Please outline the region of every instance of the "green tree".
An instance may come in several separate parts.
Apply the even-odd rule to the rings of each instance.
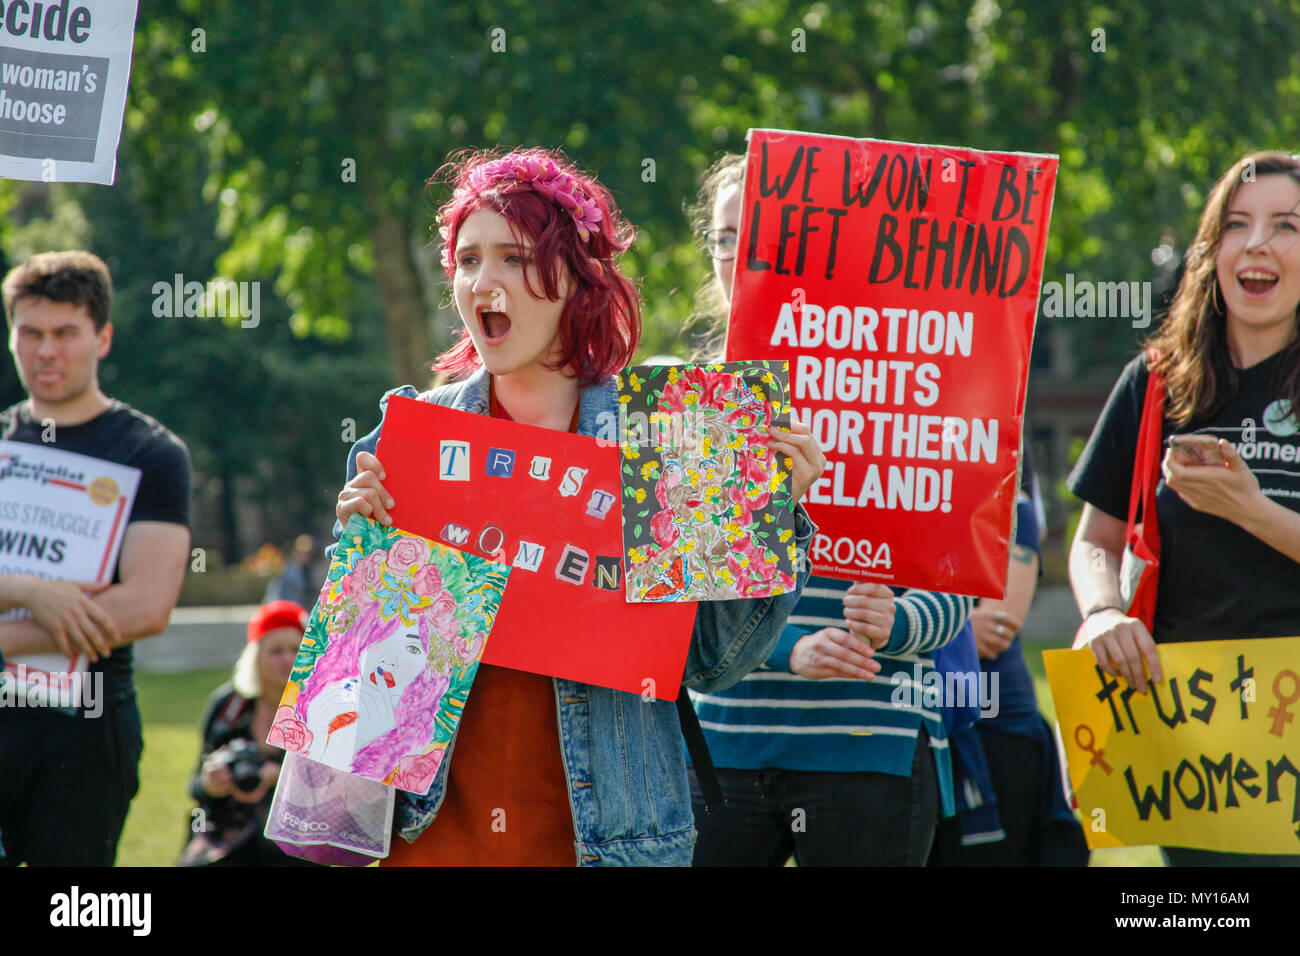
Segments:
[[[695,169],[690,97],[682,84],[682,59],[715,56],[724,11],[700,4],[658,4],[601,8],[575,2],[439,5],[403,0],[372,7],[336,0],[308,5],[184,0],[175,8],[151,11],[136,48],[151,68],[132,78],[142,125],[187,138],[212,159],[208,194],[222,204],[219,226],[225,245],[217,267],[237,277],[274,275],[297,330],[329,337],[345,336],[366,273],[382,306],[394,381],[422,382],[434,351],[448,343],[452,320],[429,323],[440,297],[441,276],[427,247],[433,203],[443,194],[426,192],[424,182],[454,149],[499,143],[559,146],[599,173],[634,221],[644,226],[632,263],[636,273],[675,282],[682,262],[680,203],[692,190]],[[160,209],[171,200],[166,185],[153,198]]]

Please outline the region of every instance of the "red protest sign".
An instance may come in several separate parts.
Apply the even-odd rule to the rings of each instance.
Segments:
[[[482,662],[643,694],[648,690],[658,699],[675,699],[681,682],[696,611],[695,604],[627,604],[624,594],[618,445],[603,446],[592,438],[476,415],[394,395],[390,400],[377,452],[387,474],[384,485],[397,504],[390,512],[396,527],[513,566]]]
[[[804,499],[820,529],[810,550],[814,571],[832,576],[991,597],[1004,594],[1028,367],[1057,167],[1056,157],[854,139],[774,130],[754,130],[750,133],[726,356],[730,360],[788,359],[792,402],[827,454],[828,469]]]

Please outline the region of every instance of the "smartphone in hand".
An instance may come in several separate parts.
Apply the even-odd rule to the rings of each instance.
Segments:
[[[1197,434],[1172,435],[1169,440],[1169,447],[1176,460],[1182,465],[1224,465],[1225,461],[1220,450],[1217,438],[1211,435]]]

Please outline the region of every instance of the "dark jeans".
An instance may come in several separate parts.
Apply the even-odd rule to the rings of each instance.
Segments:
[[[980,738],[997,802],[997,809],[1005,838],[999,841],[965,846],[961,843],[961,825],[956,817],[940,822],[929,866],[998,866],[1087,865],[1089,856],[1082,829],[1075,821],[1044,821],[1043,816],[1051,810],[1044,805],[1043,752],[1038,741],[1023,736],[980,730]]]
[[[5,850],[0,866],[16,866],[24,862],[32,866],[112,866],[131,800],[138,790],[138,765],[143,747],[139,713],[134,698],[108,703],[99,717],[68,716],[45,708],[0,707],[0,843]]]
[[[961,826],[956,818],[944,820],[939,827],[930,864],[936,866],[1028,866],[1036,864],[1031,850],[1042,785],[1040,777],[1042,765],[1041,749],[1036,741],[1012,735],[982,735],[985,756],[997,802],[999,818],[1006,837],[1002,841],[966,846],[961,845]]]
[[[693,768],[690,775],[696,826],[699,832],[694,858],[694,866],[782,866],[792,854],[799,866],[924,866],[929,854],[938,818],[940,801],[936,771],[927,736],[923,730],[917,745],[910,777],[873,772],[821,772],[772,769],[755,771],[717,768],[728,806],[707,814]]]

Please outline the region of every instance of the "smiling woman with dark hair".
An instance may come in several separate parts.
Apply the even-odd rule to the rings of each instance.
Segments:
[[[1243,157],[1224,174],[1210,193],[1166,322],[1122,373],[1070,480],[1071,490],[1086,502],[1070,554],[1070,578],[1083,618],[1079,640],[1090,645],[1101,668],[1145,693],[1148,680],[1162,681],[1157,643],[1288,636],[1300,629],[1300,347],[1300,158],[1268,151]],[[1165,454],[1155,500],[1161,544],[1159,587],[1152,630],[1129,614],[1120,594],[1119,577],[1140,419],[1151,370],[1163,376],[1166,392],[1161,439],[1181,438]],[[1180,865],[1300,865],[1300,856],[1261,856],[1166,848],[1170,862]]]

